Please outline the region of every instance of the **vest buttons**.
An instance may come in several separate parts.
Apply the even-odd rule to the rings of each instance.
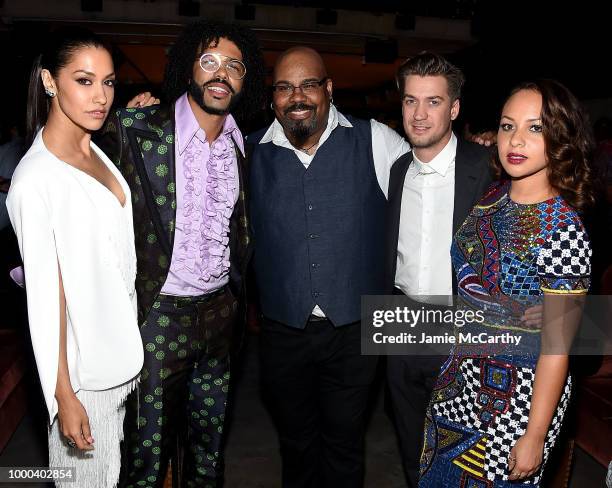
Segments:
[[[311,239],[315,239],[319,237],[319,235],[314,233],[310,233],[308,237]]]
[[[313,292],[313,296],[316,298],[318,298],[320,295],[320,293],[318,292]]]
[[[308,208],[309,211],[313,210],[313,206],[314,205],[310,204],[309,203]]]
[[[318,268],[319,266],[319,264],[317,263],[313,263],[311,264],[312,268]]]

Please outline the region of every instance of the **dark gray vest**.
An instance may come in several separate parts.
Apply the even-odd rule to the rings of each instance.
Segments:
[[[263,314],[269,318],[297,328],[303,328],[316,303],[336,327],[360,320],[360,295],[382,293],[384,286],[384,257],[386,200],[377,182],[372,153],[371,127],[370,122],[351,118],[352,128],[337,126],[328,139],[318,150],[307,171],[292,150],[280,147],[272,143],[259,144],[264,130],[249,137],[253,149],[250,172],[251,219],[254,243],[254,264]]]

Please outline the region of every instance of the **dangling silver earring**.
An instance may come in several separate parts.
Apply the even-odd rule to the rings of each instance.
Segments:
[[[273,103],[271,101],[270,107],[273,112],[275,110],[274,107]]]
[[[46,88],[45,91],[46,95],[52,98],[57,94],[50,89]]]
[[[333,104],[333,96],[330,96],[330,104]]]

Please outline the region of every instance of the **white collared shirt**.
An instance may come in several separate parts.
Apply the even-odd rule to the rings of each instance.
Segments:
[[[393,130],[387,126],[372,119],[371,124],[373,157],[376,175],[380,187],[386,198],[388,191],[389,174],[392,165],[398,158],[410,150],[410,144]],[[349,120],[337,110],[335,106],[331,104],[326,128],[321,137],[314,153],[310,155],[294,147],[288,140],[280,123],[275,119],[262,138],[260,144],[271,143],[292,150],[307,169],[318,149],[323,145],[337,126],[348,127],[353,127]],[[317,304],[313,310],[313,314],[322,317],[326,316]]]
[[[413,153],[413,162],[408,168],[404,182],[401,206],[395,286],[415,300],[423,301],[423,295],[443,295],[450,296],[452,292],[452,267],[450,253],[452,233],[454,202],[455,160],[457,145],[457,137],[452,133],[450,140],[440,153],[428,163],[422,163]]]

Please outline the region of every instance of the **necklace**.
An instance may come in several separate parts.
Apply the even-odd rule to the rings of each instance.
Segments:
[[[300,151],[307,153],[318,144],[319,141],[316,142],[310,146],[306,148],[299,148]]]

